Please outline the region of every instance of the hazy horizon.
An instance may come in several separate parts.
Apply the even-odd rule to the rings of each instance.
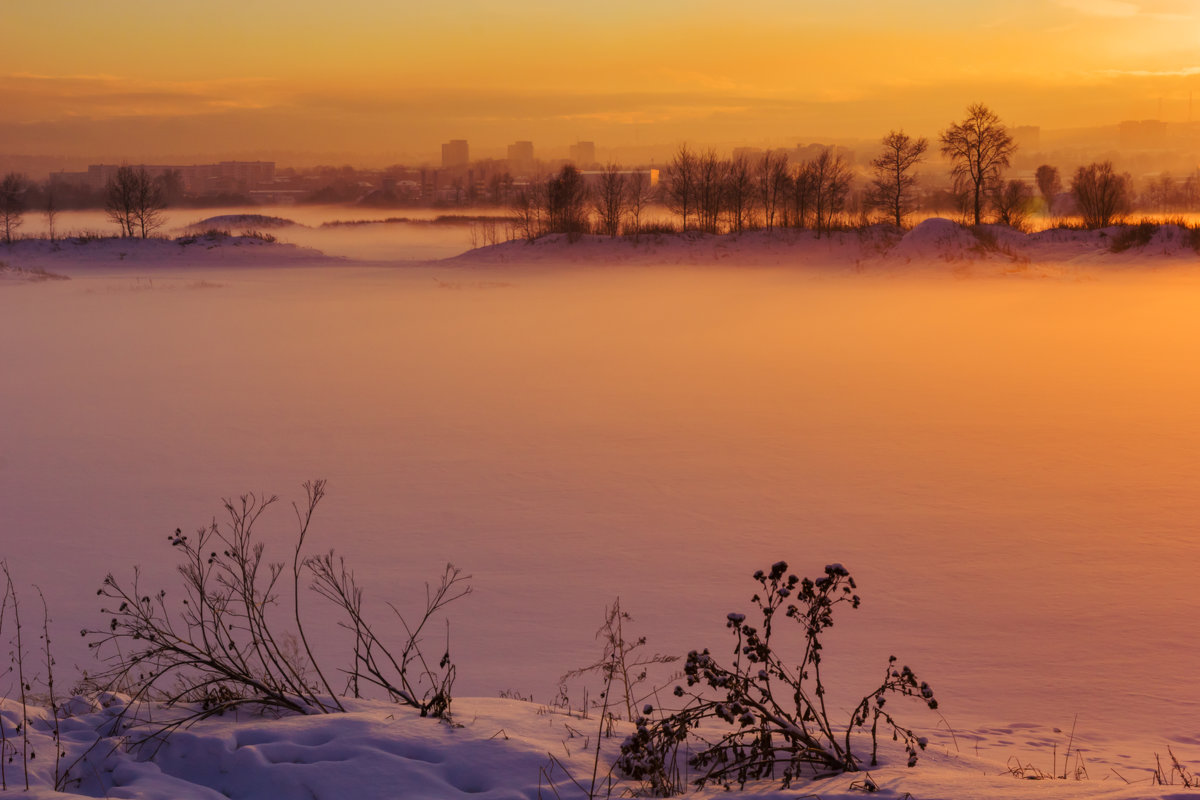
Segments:
[[[547,158],[577,141],[597,141],[598,149],[660,146],[683,140],[794,147],[797,138],[873,140],[894,128],[929,137],[960,117],[967,104],[985,101],[1011,126],[1038,125],[1048,130],[1115,125],[1124,120],[1190,121],[1200,77],[1200,10],[1185,0],[1019,0],[999,6],[962,7],[935,0],[896,6],[875,0],[857,0],[831,8],[757,0],[739,4],[736,14],[711,2],[585,3],[566,8],[543,0],[503,6],[468,0],[437,8],[409,8],[352,0],[331,9],[311,2],[150,6],[131,0],[95,7],[62,0],[6,8],[12,42],[0,57],[0,98],[7,112],[0,126],[0,153],[95,160],[266,158],[272,153],[321,154],[360,164],[437,162],[441,142],[465,137],[477,157],[500,156],[512,141],[533,140]]]

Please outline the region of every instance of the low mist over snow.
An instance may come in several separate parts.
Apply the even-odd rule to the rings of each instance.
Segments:
[[[461,697],[492,697],[509,689],[536,702],[468,701],[460,707],[461,732],[370,707],[351,720],[214,721],[149,765],[129,760],[98,782],[130,797],[209,796],[219,778],[174,758],[227,765],[246,797],[266,797],[267,786],[308,785],[303,763],[358,795],[389,779],[421,796],[535,797],[546,749],[584,770],[577,724],[536,710],[554,698],[563,672],[594,662],[603,609],[617,596],[655,652],[730,647],[725,617],[748,606],[752,571],[785,557],[804,575],[841,561],[857,576],[864,605],[841,618],[829,641],[827,669],[838,677],[832,703],[871,683],[893,652],[936,686],[943,716],[919,721],[937,747],[915,771],[887,768],[875,775],[899,797],[1168,796],[1146,783],[1156,753],[1199,759],[1191,694],[1194,538],[1200,488],[1190,462],[1200,442],[1200,386],[1187,366],[1200,343],[1194,251],[1171,229],[1112,253],[1113,233],[978,234],[932,221],[901,237],[740,237],[515,243],[401,268],[334,259],[280,241],[156,242],[23,243],[0,254],[0,364],[2,556],[14,570],[30,610],[33,584],[45,590],[61,686],[93,666],[78,629],[102,625],[95,592],[107,571],[173,590],[175,558],[167,534],[206,525],[222,513],[220,500],[254,490],[283,498],[261,524],[270,559],[289,559],[301,481],[326,477],[330,496],[314,522],[309,547],[343,551],[375,607],[414,608],[447,560],[473,574],[474,594],[452,609],[450,636]],[[1068,743],[1087,760],[1090,782],[1038,784],[999,774],[1010,757],[1046,769]],[[314,597],[304,601],[323,659],[342,659],[334,614]],[[810,787],[823,798],[848,794],[850,778]],[[70,280],[28,280],[39,268]],[[91,717],[71,729],[86,743]],[[566,688],[578,709],[584,686]]]

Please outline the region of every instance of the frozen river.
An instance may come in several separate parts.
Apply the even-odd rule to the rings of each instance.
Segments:
[[[347,556],[378,612],[387,600],[412,609],[447,560],[472,573],[475,593],[452,609],[458,695],[493,695],[506,688],[549,701],[561,674],[599,656],[592,634],[617,595],[655,651],[726,646],[725,613],[748,607],[752,571],[783,558],[804,575],[840,560],[856,575],[865,603],[834,626],[830,659],[863,692],[892,652],[936,688],[946,720],[957,729],[1000,731],[1015,723],[1077,730],[1100,748],[1124,739],[1200,752],[1200,704],[1195,692],[1200,452],[1199,283],[1167,275],[1077,283],[804,278],[784,270],[509,268],[501,272],[344,267],[98,274],[76,271],[71,281],[0,287],[0,554],[22,578],[47,590],[60,665],[89,666],[77,630],[102,623],[94,594],[106,570],[126,575],[139,563],[151,579],[172,581],[169,531],[201,527],[221,511],[220,498],[257,490],[282,496],[262,530],[284,560],[302,480],[328,478],[330,493],[311,534],[313,552],[335,546]],[[312,617],[332,623],[313,596]],[[1145,767],[1150,747],[1128,754]]]

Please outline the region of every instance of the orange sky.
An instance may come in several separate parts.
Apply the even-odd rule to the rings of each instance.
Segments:
[[[5,47],[0,50],[0,152],[136,160],[185,155],[268,156],[274,152],[330,153],[367,162],[436,159],[440,142],[467,137],[475,156],[499,155],[511,140],[532,139],[543,156],[583,138],[602,147],[691,141],[789,145],[823,137],[877,137],[893,128],[934,135],[972,102],[988,102],[1006,122],[1055,128],[1113,124],[1124,119],[1188,120],[1190,92],[1200,101],[1200,5],[1194,0],[840,0],[749,0],[720,4],[706,0],[539,0],[506,4],[486,0],[404,1],[226,0],[164,2],[157,0],[4,2]]]

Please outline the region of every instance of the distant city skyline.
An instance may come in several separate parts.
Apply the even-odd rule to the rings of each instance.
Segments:
[[[1030,0],[969,4],[935,0],[850,0],[834,5],[778,0],[746,0],[735,7],[702,0],[492,3],[485,0],[460,0],[432,7],[350,0],[331,6],[310,0],[158,4],[123,0],[97,5],[64,0],[5,5],[9,41],[0,56],[0,153],[113,160],[152,160],[170,156],[253,158],[280,152],[330,153],[361,162],[438,163],[441,144],[454,138],[471,141],[471,157],[502,157],[513,142],[533,142],[547,156],[581,142],[595,142],[598,150],[666,145],[684,140],[794,146],[798,140],[876,139],[893,128],[933,136],[973,102],[987,102],[1007,124],[1051,129],[1114,125],[1129,120],[1189,121],[1200,86],[1200,10],[1192,0]]]

